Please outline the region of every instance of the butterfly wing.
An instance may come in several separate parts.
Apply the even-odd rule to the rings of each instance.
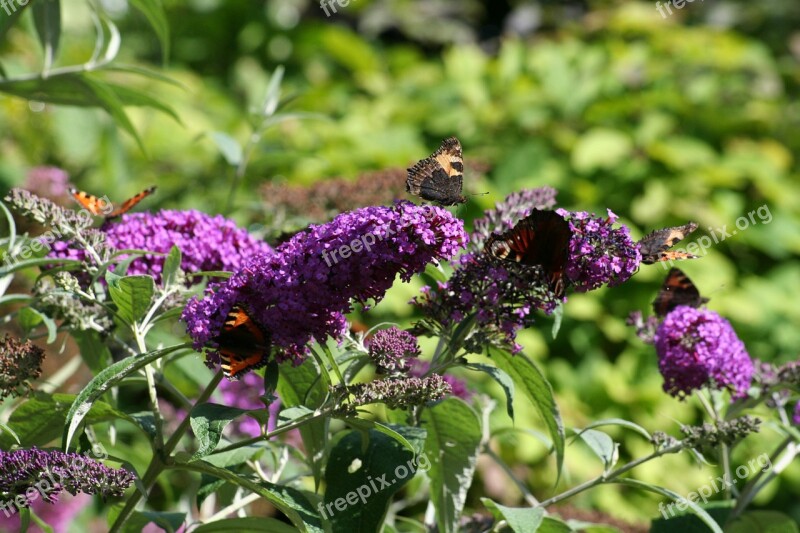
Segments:
[[[71,187],[68,190],[75,200],[85,209],[95,216],[100,215],[107,208],[108,204],[106,201],[83,191],[80,191]]]
[[[699,291],[686,274],[677,268],[672,268],[669,272],[656,298],[653,302],[653,307],[657,316],[664,316],[678,306],[685,305],[696,308],[709,300],[700,296]]]
[[[463,157],[460,142],[454,136],[444,140],[438,150],[429,157],[420,161],[408,170],[406,185],[406,191],[425,200],[432,201],[442,205],[455,205],[467,201],[462,193],[463,183]]]
[[[522,220],[512,229],[502,234],[491,236],[487,241],[484,248],[491,255],[499,259],[514,261],[529,266],[540,266],[546,274],[551,288],[557,297],[563,297],[565,290],[564,273],[569,254],[569,244],[572,233],[568,222],[555,212],[534,209],[529,216]]]
[[[697,256],[684,252],[670,251],[668,250],[698,228],[696,223],[691,222],[685,225],[657,230],[643,237],[639,242],[642,258],[641,262],[645,264],[651,264],[661,261],[667,261],[696,258]]]
[[[154,193],[157,187],[153,186],[142,191],[124,202],[117,208],[107,215],[107,218],[115,218],[127,212],[148,196]]]
[[[236,305],[231,310],[226,318],[222,331],[214,340],[219,345],[218,350],[220,355],[221,367],[225,376],[234,379],[245,372],[262,367],[267,363],[269,356],[269,336],[252,319],[242,306]]]

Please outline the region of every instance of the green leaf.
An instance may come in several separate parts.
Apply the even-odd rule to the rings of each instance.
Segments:
[[[324,497],[324,510],[321,515],[330,521],[333,531],[379,531],[393,495],[414,477],[420,462],[413,451],[409,451],[394,438],[372,429],[365,432],[352,431],[338,441],[331,451],[325,474],[327,488]],[[368,434],[368,443],[362,440]],[[405,428],[395,428],[402,432]]]
[[[141,369],[146,365],[183,346],[179,346],[153,351],[146,354],[128,357],[110,366],[95,376],[79,393],[72,404],[66,418],[69,422],[68,426],[64,428],[63,439],[63,450],[68,451],[71,440],[83,420],[87,415],[94,402],[108,390],[129,375]]]
[[[605,433],[591,429],[585,429],[578,435],[602,461],[606,471],[613,467],[618,458],[617,447],[612,438]]]
[[[551,334],[554,340],[556,339],[562,323],[563,315],[563,304],[557,305],[552,314],[554,318]]]
[[[726,533],[798,533],[798,523],[791,517],[778,511],[762,510],[746,512],[726,527]]]
[[[280,87],[284,73],[284,67],[280,64],[274,71],[270,79],[267,89],[262,110],[262,114],[265,118],[273,115],[277,109],[280,99]]]
[[[573,533],[575,530],[563,521],[559,520],[549,517],[544,517],[543,521],[538,530],[538,533]]]
[[[204,524],[192,530],[195,533],[228,533],[232,531],[243,531],[255,533],[296,533],[297,529],[285,523],[273,518],[265,517],[243,517],[245,518],[224,519]]]
[[[71,332],[72,337],[74,338],[79,349],[81,357],[84,362],[95,375],[101,371],[113,362],[113,357],[108,347],[102,340],[99,332],[92,330],[76,331]]]
[[[220,440],[224,429],[232,420],[246,412],[246,410],[212,403],[206,403],[196,406],[192,409],[190,422],[193,430],[199,441],[199,448],[196,453],[192,456],[192,460],[197,460],[213,452]]]
[[[427,432],[425,451],[431,466],[427,473],[431,484],[431,499],[436,509],[437,522],[440,532],[449,533],[457,531],[459,518],[464,507],[467,493],[472,481],[479,452],[482,433],[480,419],[476,412],[460,399],[451,397],[423,411],[421,425]]]
[[[154,30],[161,45],[162,51],[162,58],[165,65],[168,62],[170,41],[168,20],[161,0],[130,0],[131,5],[143,13]]]
[[[226,133],[217,131],[210,134],[211,138],[229,165],[233,167],[237,167],[241,163],[243,155],[243,150],[241,144]]]
[[[174,533],[183,524],[186,517],[186,513],[168,512],[135,511],[131,519],[136,521],[137,515],[145,519],[147,521],[142,525],[147,525],[147,523],[154,523],[163,529],[168,533]],[[136,531],[142,531],[142,529],[137,528]],[[127,527],[129,524],[125,523]]]
[[[285,515],[301,532],[318,533],[324,533],[320,517],[317,511],[301,491],[287,486],[274,484],[263,481],[257,483],[223,468],[218,468],[202,460],[188,463],[175,462],[174,468],[198,472],[214,476],[225,481],[249,490],[263,497]]]
[[[506,372],[496,367],[488,365],[475,363],[468,363],[466,368],[487,373],[490,376],[499,384],[505,393],[507,405],[506,404],[508,416],[513,420],[514,416],[513,404],[515,389],[514,382]]]
[[[539,529],[544,517],[544,509],[540,508],[513,508],[504,506],[497,503],[488,498],[481,498],[481,500],[486,507],[492,514],[496,521],[505,520],[510,528],[516,533],[536,533]]]
[[[181,265],[182,258],[180,249],[175,244],[171,248],[169,253],[165,259],[162,271],[162,283],[165,288],[171,287],[174,284]]]
[[[149,309],[155,289],[154,279],[148,275],[142,275],[122,277],[109,271],[105,276],[111,298],[117,306],[119,316],[129,324],[134,324],[143,318]]]
[[[327,397],[329,384],[324,375],[319,372],[313,358],[307,358],[304,363],[296,367],[289,362],[280,365],[279,369],[280,375],[278,386],[278,393],[285,407],[304,407],[313,410],[321,406]],[[302,425],[299,429],[307,454],[315,481],[315,488],[319,486],[328,451],[328,429],[330,421],[330,417],[322,417]]]
[[[543,420],[553,441],[557,459],[557,465],[559,476],[563,465],[565,438],[565,431],[558,407],[555,401],[552,388],[539,368],[522,353],[512,355],[505,351],[489,349],[489,354],[496,363],[498,367],[506,371],[516,383],[522,385],[522,389],[536,408]]]
[[[613,418],[609,419],[604,419],[593,422],[583,429],[593,429],[599,427],[610,425],[614,425],[624,427],[632,430],[638,433],[648,440],[652,439],[650,433],[643,427],[633,422],[617,418]]]
[[[120,127],[131,135],[134,139],[142,152],[146,153],[143,143],[130,120],[124,110],[124,103],[117,95],[113,88],[106,82],[95,79],[86,74],[83,78],[84,84],[94,95],[102,108],[106,110]]]
[[[651,484],[638,480],[630,478],[624,479],[614,479],[614,483],[626,485],[658,494],[660,494],[677,502],[679,502],[686,507],[700,520],[708,527],[706,528],[696,522],[695,517],[678,517],[681,518],[688,518],[688,520],[680,520],[671,518],[668,520],[654,520],[651,527],[651,533],[663,533],[672,532],[677,530],[686,533],[700,532],[707,533],[709,527],[713,533],[723,533],[722,529],[710,514],[696,503],[684,498],[679,494],[669,489]],[[717,512],[729,512],[729,509],[717,509]],[[688,526],[693,522],[698,529],[693,529]],[[661,510],[662,514],[666,511]],[[724,518],[720,521],[724,522]]]
[[[33,4],[32,10],[35,28],[44,52],[45,60],[44,72],[48,72],[55,61],[59,45],[61,29],[61,16],[60,0],[36,0]]]
[[[0,422],[0,435],[7,433],[12,437],[17,445],[22,445],[18,435],[10,428],[7,424]],[[6,446],[3,447],[6,448]]]

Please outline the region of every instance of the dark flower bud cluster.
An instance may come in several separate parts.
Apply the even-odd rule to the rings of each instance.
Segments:
[[[466,401],[471,399],[473,394],[465,381],[455,376],[448,374],[441,374],[442,378],[451,386],[451,395]],[[409,376],[423,378],[430,374],[431,364],[425,361],[419,360],[414,360],[410,370]]]
[[[5,398],[11,396],[17,397],[27,395],[31,389],[30,382],[36,380],[42,373],[41,365],[45,357],[44,351],[29,341],[21,342],[6,334],[0,343],[0,398]]]
[[[636,330],[636,336],[640,338],[645,344],[654,344],[655,333],[659,324],[658,318],[654,316],[649,316],[644,320],[642,311],[638,310],[636,311],[632,311],[626,319],[626,325],[634,327]]]
[[[748,436],[759,431],[760,419],[748,415],[728,421],[720,421],[713,424],[705,423],[701,426],[684,426],[680,429],[684,436],[682,443],[689,448],[716,448],[723,444],[731,446]]]
[[[120,497],[134,481],[134,475],[123,468],[117,469],[107,467],[100,462],[87,456],[76,453],[67,453],[56,450],[45,451],[35,448],[9,451],[0,451],[0,493],[4,499],[12,498],[19,507],[27,507],[32,500],[40,497],[51,504],[58,500],[58,494],[64,490],[74,495],[80,492],[99,495],[103,497]]]
[[[339,399],[342,407],[341,413],[348,414],[354,414],[357,408],[366,405],[376,403],[382,403],[391,409],[404,409],[415,406],[420,406],[443,399],[452,392],[450,384],[446,382],[442,376],[437,374],[432,374],[424,378],[402,376],[349,385],[345,387],[341,385],[336,386],[333,390],[334,395]]]
[[[80,284],[79,279],[65,272],[59,272],[53,278],[52,284],[48,278],[41,278],[34,287],[33,293],[36,298],[34,307],[46,315],[61,321],[61,326],[67,329],[82,331],[93,330],[105,335],[113,329],[114,325],[113,319],[105,308],[97,303],[89,303],[78,296],[75,284]]]
[[[70,228],[76,232],[87,228],[93,224],[94,218],[88,213],[82,214],[60,206],[50,200],[37,196],[29,191],[18,188],[12,188],[5,199],[22,215],[44,225],[56,228]]]
[[[379,374],[394,374],[408,371],[413,360],[419,356],[421,352],[416,338],[411,333],[401,330],[395,326],[378,331],[367,341],[369,357],[376,366]]]
[[[650,442],[653,443],[657,450],[663,450],[674,446],[680,443],[679,440],[664,432],[656,431],[651,434]]]
[[[787,363],[786,363],[779,368],[777,372],[777,382],[784,383],[794,386],[800,386],[800,361],[792,361]]]

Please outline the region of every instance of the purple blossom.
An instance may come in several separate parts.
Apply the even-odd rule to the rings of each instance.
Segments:
[[[466,381],[455,376],[447,374],[441,374],[443,381],[450,385],[450,395],[461,399],[467,401],[471,399],[473,395],[472,391],[468,387]],[[429,373],[431,365],[428,361],[416,360],[411,367],[410,374],[413,377],[424,377]]]
[[[379,373],[388,374],[407,371],[414,359],[420,355],[420,349],[415,336],[408,332],[393,326],[389,328],[377,331],[368,341],[368,348],[369,356],[377,368]]]
[[[79,494],[74,496],[68,494],[59,496],[57,505],[49,504],[39,498],[30,502],[30,508],[42,521],[52,528],[53,533],[67,533],[76,515],[92,503],[92,497],[87,494]],[[0,531],[21,531],[21,521],[19,511],[11,499],[0,512]],[[27,529],[27,533],[44,533],[45,530],[32,521]]]
[[[637,269],[641,259],[639,248],[631,238],[629,230],[625,225],[615,229],[613,225],[618,217],[609,209],[607,219],[585,212],[569,212],[563,209],[555,211],[569,222],[572,233],[569,249],[570,255],[567,263],[566,274],[578,292],[587,292],[606,284],[611,287],[616,286],[628,280]]]
[[[237,381],[223,380],[220,384],[218,389],[221,394],[223,404],[233,407],[247,410],[264,409],[264,403],[260,398],[265,394],[264,387],[264,377],[252,372],[244,375]],[[256,419],[249,416],[243,416],[232,422],[229,427],[231,433],[238,436],[257,437],[262,434],[261,424]],[[269,416],[266,431],[269,432],[275,429],[281,405],[280,400],[271,402],[268,408]]]
[[[747,394],[754,371],[754,366],[742,342],[737,336],[730,323],[713,311],[685,306],[678,306],[667,314],[655,334],[655,345],[659,360],[659,368],[665,380],[664,390],[673,396],[682,399],[691,392],[704,386],[710,386],[720,390],[726,388],[730,389],[734,398],[742,398]]]
[[[106,235],[106,245],[118,250],[132,249],[147,250],[161,254],[167,254],[175,244],[182,252],[181,266],[184,272],[223,270],[233,271],[238,269],[246,259],[258,254],[268,254],[272,250],[268,244],[253,237],[244,229],[238,227],[234,222],[219,215],[213,216],[194,210],[181,211],[175,210],[162,210],[157,213],[142,212],[122,215],[121,219],[107,222],[100,228]],[[165,259],[163,255],[147,255],[135,258],[130,264],[127,271],[129,275],[151,274],[159,283]],[[84,251],[76,250],[70,243],[56,242],[49,256],[84,259]],[[122,261],[127,256],[119,256]]]
[[[65,453],[57,450],[47,451],[34,448],[9,451],[0,451],[0,493],[4,498],[15,497],[14,501],[17,507],[26,507],[39,498],[54,504],[58,499],[58,494],[64,490],[74,495],[80,492],[105,496],[121,497],[134,480],[134,475],[123,468],[117,469],[110,468],[87,456],[76,453]]]
[[[792,418],[792,423],[796,425],[800,426],[800,401],[798,401],[795,405]]]
[[[51,166],[39,166],[34,167],[29,170],[23,187],[28,190],[41,197],[56,201],[61,200],[67,195],[68,189],[69,176],[66,171],[60,168]]]
[[[190,300],[182,315],[197,350],[209,345],[220,332],[226,315],[234,305],[239,304],[249,310],[254,321],[271,333],[273,345],[278,348],[277,361],[289,359],[299,362],[305,357],[308,343],[313,339],[322,342],[328,337],[339,339],[346,330],[345,313],[352,310],[351,299],[363,303],[370,299],[379,301],[398,275],[405,282],[435,259],[450,259],[465,245],[466,235],[461,221],[442,208],[399,202],[393,206],[368,207],[341,214],[328,224],[311,226],[277,248],[275,253],[257,256],[246,261],[241,269],[225,282],[209,287],[204,298]],[[210,351],[206,363],[211,367],[218,363],[218,352]]]

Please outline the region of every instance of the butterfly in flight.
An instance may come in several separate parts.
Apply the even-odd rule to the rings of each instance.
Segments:
[[[653,302],[653,307],[657,316],[663,317],[678,306],[684,305],[696,308],[710,300],[701,296],[696,287],[684,272],[677,268],[671,268],[656,298]]]
[[[698,228],[696,223],[691,222],[682,226],[661,229],[654,231],[642,238],[639,242],[640,250],[643,264],[653,264],[660,261],[668,261],[697,258],[697,256],[686,252],[672,251],[668,250]]]
[[[425,200],[431,201],[444,206],[451,206],[466,202],[466,197],[462,194],[464,165],[461,145],[457,138],[451,137],[444,140],[438,149],[431,156],[418,162],[407,170],[406,191]]]
[[[222,371],[227,378],[234,379],[246,372],[266,365],[269,357],[270,337],[268,333],[256,324],[242,305],[237,304],[231,309],[226,318],[221,333],[213,339],[218,345]]]
[[[520,221],[514,228],[499,235],[492,235],[487,241],[483,249],[493,257],[503,260],[512,261],[529,266],[541,266],[548,280],[551,291],[559,298],[564,297],[566,286],[564,273],[569,254],[569,245],[572,233],[569,223],[554,211],[534,209],[530,215]]]
[[[153,186],[139,193],[122,203],[118,208],[114,209],[111,203],[88,193],[72,188],[68,189],[70,193],[81,206],[95,216],[103,215],[108,219],[116,218],[127,212],[145,198],[155,192],[157,187]]]

